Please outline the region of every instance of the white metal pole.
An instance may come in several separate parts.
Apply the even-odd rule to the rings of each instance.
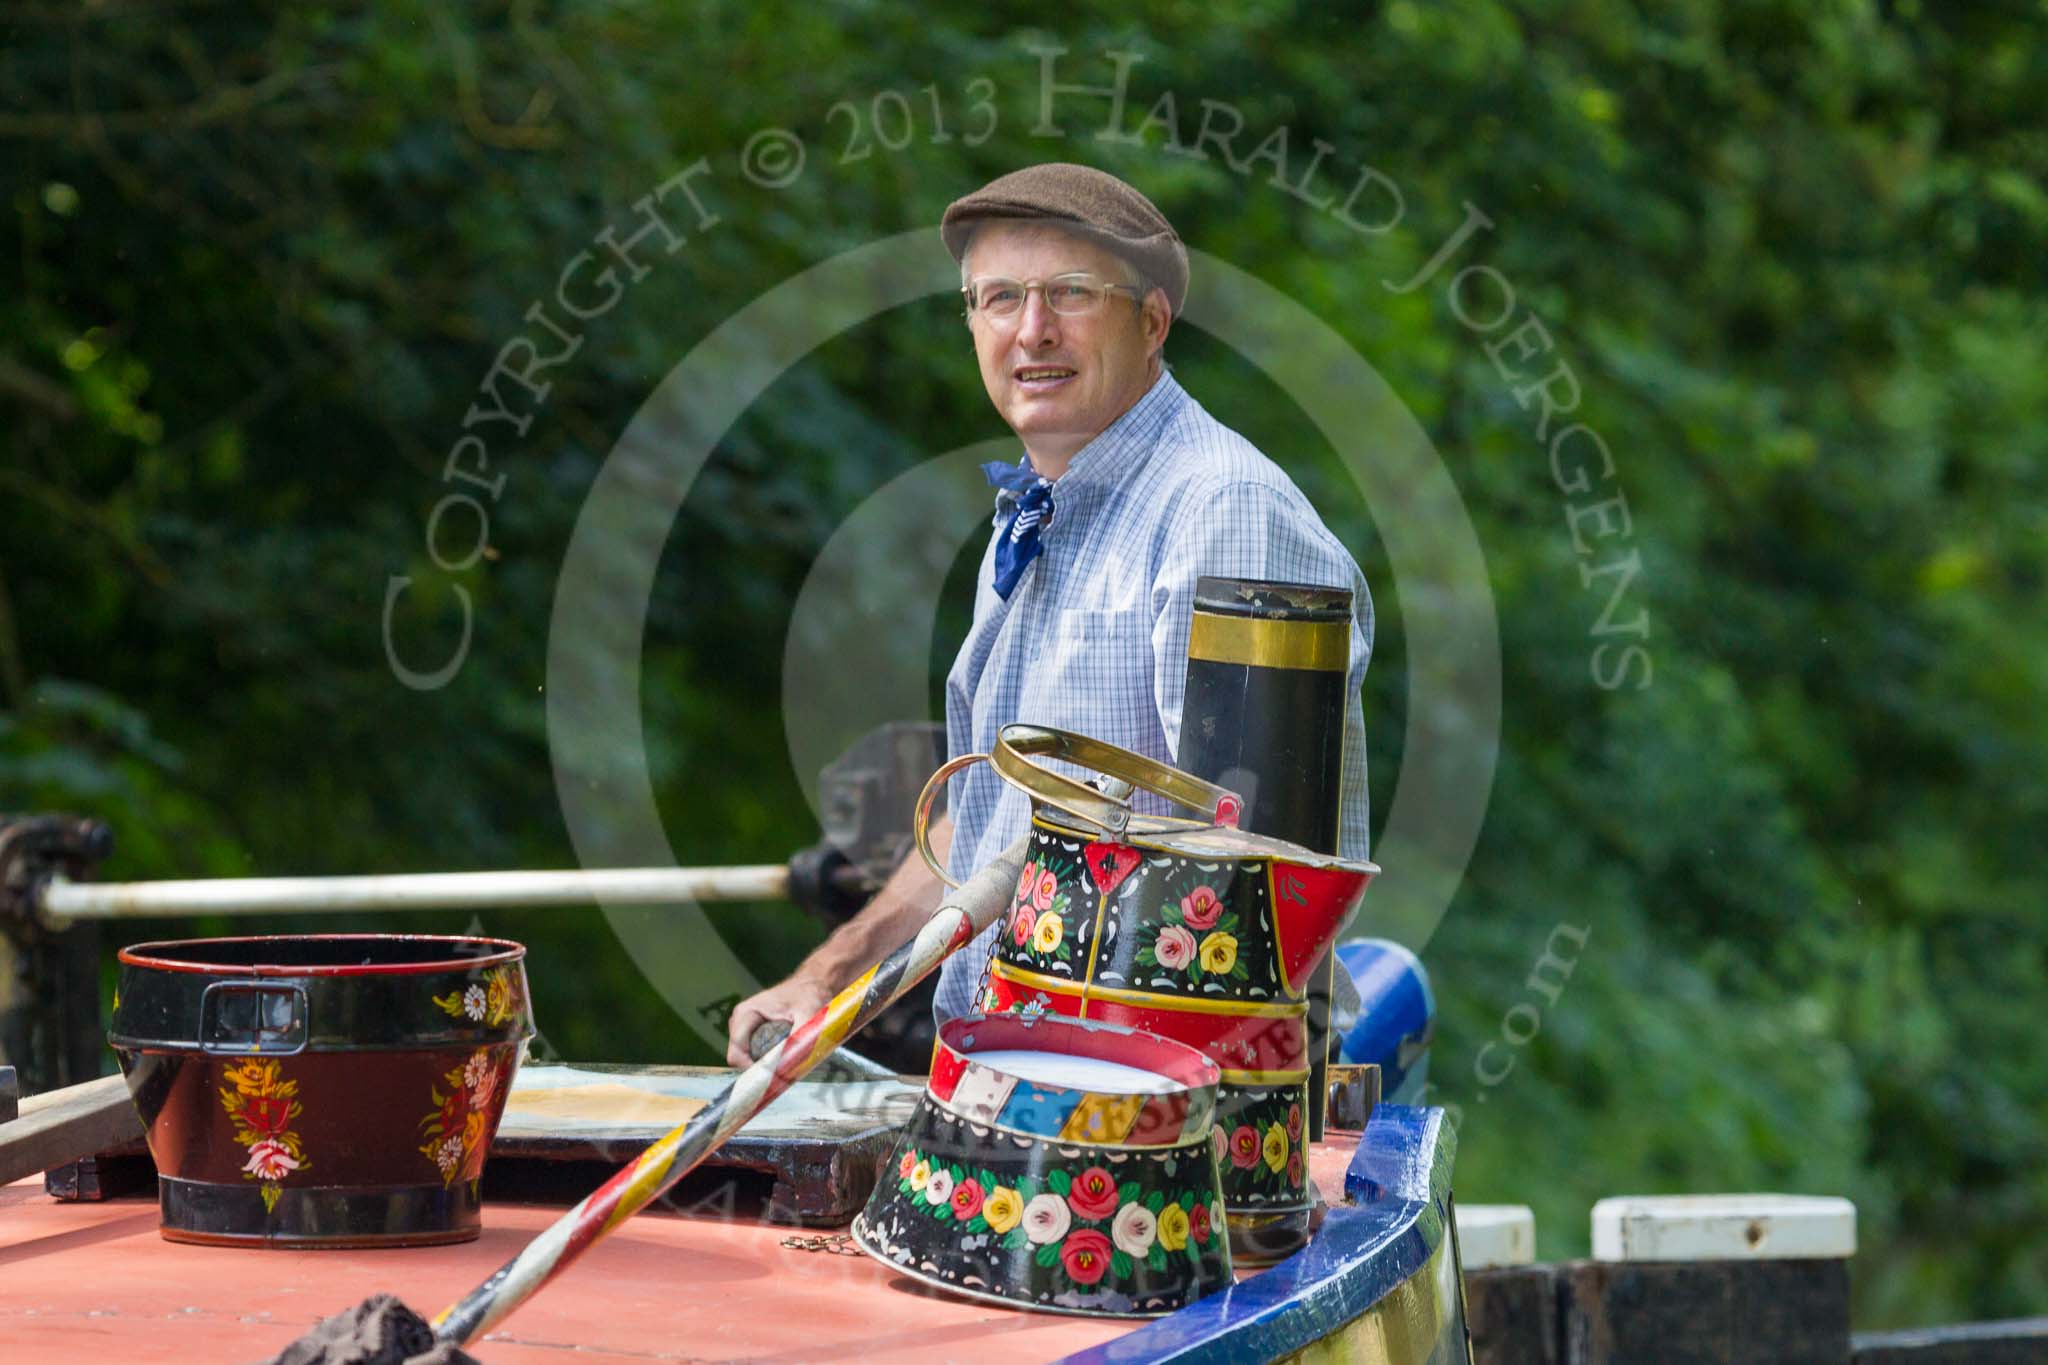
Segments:
[[[785,864],[691,868],[638,868],[190,880],[125,883],[81,883],[53,877],[37,898],[40,917],[58,928],[80,920],[174,917],[211,913],[282,914],[325,912],[552,907],[606,903],[657,904],[691,901],[748,901],[785,899],[790,879]]]

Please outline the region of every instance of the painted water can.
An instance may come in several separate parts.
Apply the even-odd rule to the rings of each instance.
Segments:
[[[1043,1311],[1114,1317],[1147,1317],[1171,1313],[1232,1282],[1214,1132],[1219,1069],[1198,1050],[1131,1030],[1055,1015],[967,1016],[941,1026],[927,1088],[894,1158],[851,1230],[861,1248],[892,1267],[947,1291]]]
[[[1221,1068],[1217,1117],[1223,1140],[1221,1172],[1234,1254],[1248,1263],[1284,1255],[1304,1242],[1313,1208],[1306,1167],[1309,1068],[1307,993],[1319,963],[1378,868],[1234,828],[1241,804],[1233,793],[1135,753],[1062,731],[1015,724],[1004,728],[988,761],[1034,800],[1029,856],[988,968],[981,1004],[986,1012],[1048,1012],[1124,1025],[1198,1048]],[[1133,813],[1129,793],[1139,787],[1200,813],[1200,820]],[[1033,760],[1053,758],[1099,774],[1092,787]],[[941,774],[972,760],[954,759]]]
[[[142,944],[121,950],[111,1036],[159,1173],[162,1236],[172,1241],[271,1247],[428,1245],[472,1240],[481,1233],[479,1177],[526,1041],[533,1034],[521,944],[490,938],[362,934],[225,938]]]

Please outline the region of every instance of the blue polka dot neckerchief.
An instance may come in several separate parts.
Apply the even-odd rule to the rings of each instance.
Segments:
[[[1019,494],[1017,507],[996,548],[993,585],[998,595],[1007,601],[1028,566],[1042,551],[1041,534],[1051,523],[1053,515],[1053,481],[1040,476],[1026,464],[990,462],[980,466],[992,486]]]

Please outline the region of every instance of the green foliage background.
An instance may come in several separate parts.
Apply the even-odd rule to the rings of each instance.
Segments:
[[[17,4],[0,16],[0,262],[0,807],[90,811],[119,831],[108,878],[567,865],[543,717],[548,612],[563,546],[598,462],[659,378],[734,309],[809,264],[936,217],[966,187],[1034,159],[1085,159],[1144,186],[1194,245],[1258,274],[1335,326],[1394,386],[1442,450],[1480,534],[1502,625],[1506,732],[1487,825],[1464,887],[1426,953],[1443,1007],[1434,1097],[1461,1108],[1460,1197],[1534,1204],[1546,1257],[1583,1251],[1590,1202],[1616,1192],[1770,1189],[1849,1194],[1860,1206],[1859,1325],[2018,1315],[2048,1306],[2048,960],[2043,625],[2048,58],[2038,7],[1780,3],[1125,6],[1126,19],[1033,31],[966,5],[157,6]],[[997,434],[952,304],[938,297],[856,328],[789,372],[722,442],[672,535],[648,629],[643,711],[672,840],[686,862],[772,862],[814,838],[776,706],[788,604],[821,543],[868,491],[933,453]],[[523,438],[496,427],[489,557],[454,577],[430,563],[422,538],[444,460],[493,355],[591,237],[699,155],[720,225],[661,259],[561,368]],[[1291,468],[1366,566],[1383,622],[1368,695],[1376,813],[1389,802],[1406,704],[1401,597],[1361,500],[1314,431],[1235,356],[1191,334],[1168,346],[1187,387]],[[1439,287],[1392,295],[1461,221],[1469,201],[1497,225],[1471,245],[1551,332],[1616,463],[1611,490],[1567,496],[1510,387]],[[1110,49],[1137,51],[1127,129],[1170,90],[1187,140],[1211,98],[1243,112],[1239,155],[1285,124],[1297,177],[1316,137],[1332,146],[1323,194],[1369,163],[1402,188],[1402,222],[1367,235],[1219,159],[1095,141],[1105,101],[1063,96],[1064,138],[1039,138],[1039,45],[1062,45],[1061,80],[1107,84]],[[704,1055],[593,916],[498,913],[484,924],[532,944],[541,1024],[558,1053],[631,1061]],[[1588,669],[1606,589],[1580,573],[1634,550],[1642,561],[1620,616],[1649,611],[1650,685],[1601,689]],[[386,667],[379,618],[390,577],[412,575],[398,645],[430,663],[451,646],[454,585],[474,595],[474,648],[445,690],[408,692]],[[819,931],[790,908],[719,910],[730,939],[764,977],[792,963]],[[893,88],[916,120],[908,145],[845,162],[848,114]],[[786,190],[748,184],[737,153],[765,125],[796,131],[810,160]],[[1541,1005],[1542,1028],[1490,1087],[1474,1063],[1518,1003]],[[1588,935],[1554,1005],[1523,983],[1557,925]],[[1605,491],[1626,496],[1632,531],[1577,552],[1569,516]],[[975,79],[990,82],[995,133],[971,147]]]

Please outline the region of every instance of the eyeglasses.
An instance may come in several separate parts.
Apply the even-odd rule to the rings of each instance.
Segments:
[[[1056,276],[1046,281],[1022,281],[999,277],[978,277],[961,289],[970,313],[979,312],[990,319],[1010,319],[1020,314],[1031,290],[1040,290],[1049,308],[1056,313],[1069,316],[1090,314],[1098,311],[1112,291],[1129,293],[1135,299],[1142,298],[1144,291],[1139,287],[1111,282],[1087,272],[1074,272]]]

